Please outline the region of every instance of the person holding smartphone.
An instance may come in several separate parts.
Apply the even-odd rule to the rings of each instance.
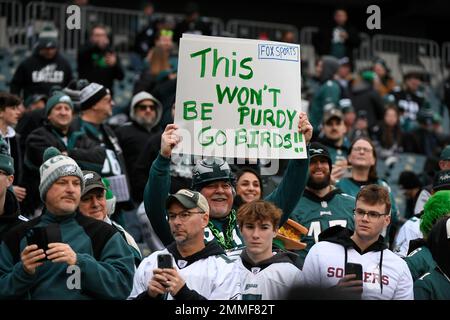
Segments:
[[[162,250],[154,252],[142,261],[134,277],[133,286],[129,299],[203,300],[208,299],[230,299],[237,294],[236,282],[227,281],[227,276],[232,272],[233,262],[226,256],[224,251],[216,241],[212,241],[205,244],[204,237],[204,230],[207,226],[209,221],[209,206],[207,200],[201,193],[182,188],[176,193],[169,196],[166,202],[169,226],[175,241]]]
[[[106,223],[81,215],[77,209],[85,186],[83,174],[77,163],[72,158],[62,155],[56,148],[50,147],[44,153],[44,162],[40,168],[40,183],[39,187],[40,197],[45,205],[42,215],[34,219],[19,225],[6,234],[0,248],[0,299],[62,300],[125,299],[131,290],[134,271],[133,255],[128,245],[117,230]]]
[[[380,185],[371,184],[362,188],[356,197],[356,202],[354,211],[355,221],[355,232],[340,226],[332,227],[319,234],[319,242],[313,246],[306,257],[303,269],[303,285],[322,288],[330,288],[335,287],[345,295],[350,292],[362,295],[360,299],[367,300],[379,299],[386,300],[413,300],[413,283],[410,271],[405,261],[387,248],[381,235],[384,228],[388,226],[391,220],[391,204],[388,190]]]

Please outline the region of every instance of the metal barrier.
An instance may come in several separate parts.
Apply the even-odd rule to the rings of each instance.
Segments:
[[[444,42],[442,45],[442,60],[443,68],[447,69],[445,68],[450,65],[450,42]]]
[[[413,65],[421,65],[418,56],[425,56],[439,58],[440,54],[438,44],[434,41],[426,39],[403,37],[399,36],[381,35],[375,35],[372,39],[372,47],[374,54],[377,52],[383,52],[398,53],[400,57],[400,63],[403,63]]]
[[[303,27],[300,32],[300,44],[313,44],[313,35],[319,31],[319,28],[317,27],[309,26],[307,27]]]
[[[0,16],[3,22],[2,27],[0,31],[0,47],[20,46],[24,46],[26,40],[25,31],[23,27],[23,8],[21,3],[17,1],[13,0],[0,0]]]
[[[244,20],[230,20],[227,24],[226,30],[234,37],[256,39],[263,37],[267,37],[268,39],[276,41],[280,41],[282,37],[284,32],[293,32],[294,36],[294,41],[298,42],[299,38],[298,34],[298,30],[295,26],[286,24],[271,23],[258,21]]]

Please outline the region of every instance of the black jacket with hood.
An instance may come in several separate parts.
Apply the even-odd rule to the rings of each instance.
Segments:
[[[31,56],[23,61],[18,67],[11,81],[10,88],[11,93],[18,95],[20,95],[22,90],[24,99],[33,94],[43,94],[49,96],[52,87],[58,86],[64,89],[72,79],[72,70],[68,61],[57,51],[55,58],[48,60],[40,55],[38,49],[36,49]]]
[[[0,215],[0,242],[1,244],[4,234],[20,223],[28,221],[28,219],[20,215],[19,205],[17,200],[12,190],[6,189],[5,201],[4,206],[4,211],[2,215]]]

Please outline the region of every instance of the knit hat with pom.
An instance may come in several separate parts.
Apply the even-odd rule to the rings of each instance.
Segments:
[[[432,227],[437,220],[442,217],[450,214],[450,190],[443,190],[437,192],[430,197],[424,206],[424,213],[421,218],[420,229],[426,239]]]
[[[45,202],[46,195],[49,189],[53,184],[57,180],[62,177],[69,176],[75,176],[79,178],[81,183],[81,193],[84,189],[84,180],[82,171],[76,162],[71,158],[67,156],[61,154],[59,150],[54,147],[50,147],[45,150],[43,157],[43,163],[40,168],[40,183],[39,187],[40,197],[43,202]]]

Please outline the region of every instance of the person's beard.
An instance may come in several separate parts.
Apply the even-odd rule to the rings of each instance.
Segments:
[[[322,180],[318,181],[314,181],[314,180],[310,175],[307,182],[307,187],[314,190],[319,190],[323,189],[328,186],[329,186],[330,182],[330,174],[327,174]]]

